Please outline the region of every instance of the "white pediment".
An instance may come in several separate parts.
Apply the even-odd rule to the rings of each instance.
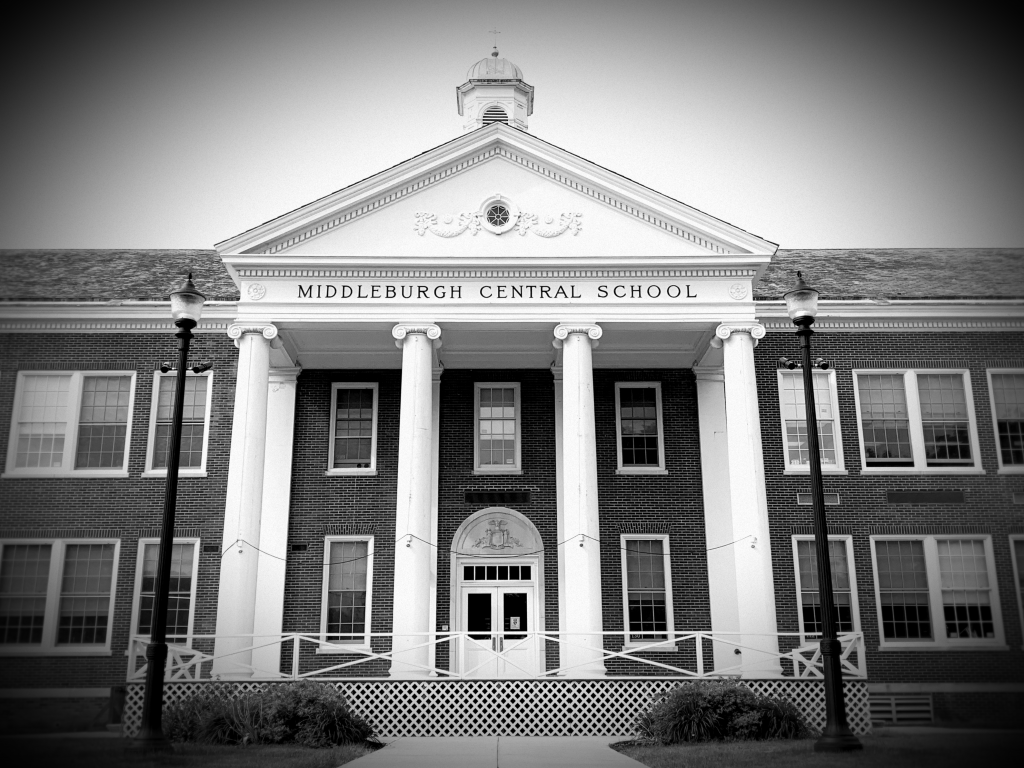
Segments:
[[[499,123],[474,132],[218,245],[228,262],[231,255],[273,257],[276,263],[342,258],[489,259],[504,262],[522,257],[545,260],[644,256],[716,262],[731,261],[730,256],[770,256],[776,246],[522,132]],[[508,226],[490,226],[484,212],[493,201],[501,201],[511,212]]]

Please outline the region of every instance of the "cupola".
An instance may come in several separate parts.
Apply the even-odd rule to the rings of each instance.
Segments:
[[[482,59],[469,68],[466,82],[457,88],[457,99],[459,115],[464,117],[464,130],[471,131],[495,122],[502,122],[523,130],[528,130],[528,117],[533,111],[533,87],[524,82],[521,69],[506,58],[501,58],[496,45],[490,56]]]

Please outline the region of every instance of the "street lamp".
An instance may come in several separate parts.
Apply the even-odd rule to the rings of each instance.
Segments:
[[[167,472],[164,508],[155,585],[155,595],[150,642],[146,649],[147,667],[141,727],[135,741],[138,746],[156,750],[170,750],[170,745],[162,732],[162,693],[168,649],[166,638],[166,631],[176,498],[179,468],[185,384],[189,345],[200,318],[205,296],[196,290],[190,273],[185,283],[170,294],[171,314],[178,329],[175,335],[179,342],[179,353],[173,409],[171,439],[167,457]],[[193,372],[199,373],[210,368],[210,363],[193,367]],[[166,363],[160,367],[165,373],[172,368]]]
[[[838,641],[826,520],[814,391],[814,368],[827,369],[830,365],[819,357],[812,361],[810,343],[817,306],[818,292],[804,283],[802,275],[798,270],[796,286],[784,295],[789,316],[798,327],[797,336],[801,339],[802,363],[792,362],[783,356],[780,361],[789,369],[802,367],[805,398],[805,411],[809,456],[815,539],[822,624],[821,652],[823,664],[826,706],[826,727],[815,745],[815,751],[842,752],[862,749],[862,744],[849,729],[846,718],[841,666],[841,645]]]

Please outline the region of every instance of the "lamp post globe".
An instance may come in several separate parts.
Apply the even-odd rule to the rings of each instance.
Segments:
[[[147,662],[141,728],[134,741],[136,747],[149,751],[170,751],[171,747],[162,730],[162,694],[168,651],[166,634],[176,497],[180,456],[184,398],[189,345],[193,336],[191,332],[199,323],[205,296],[194,287],[191,272],[182,286],[170,294],[171,316],[178,330],[175,335],[179,342],[175,394],[172,406],[172,427],[167,456],[167,474],[163,516],[154,591],[155,595],[150,640],[146,650]],[[210,366],[201,366],[194,370],[200,371]]]
[[[797,271],[797,285],[784,295],[788,314],[796,326],[803,358],[799,364],[782,357],[782,362],[791,369],[801,366],[803,375],[806,425],[809,458],[815,545],[822,630],[820,642],[826,704],[826,725],[815,745],[815,751],[843,752],[861,749],[863,745],[850,730],[846,719],[841,660],[842,648],[838,639],[837,614],[835,609],[822,476],[814,390],[814,368],[827,369],[830,364],[820,359],[812,360],[810,339],[813,334],[811,327],[817,313],[818,291],[806,284],[801,273]]]

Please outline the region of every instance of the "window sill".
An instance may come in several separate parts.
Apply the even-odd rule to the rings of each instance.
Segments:
[[[204,470],[183,470],[179,469],[178,475],[179,479],[192,478],[206,478],[209,474]],[[167,470],[148,470],[141,473],[140,477],[145,478],[167,478]]]
[[[473,470],[473,475],[485,476],[486,475],[522,475],[523,471],[520,469],[482,469],[478,468]]]
[[[883,644],[878,646],[878,651],[885,652],[910,650],[911,651],[933,651],[937,652],[958,651],[1006,651],[1010,650],[1009,646],[998,642],[988,643],[939,643],[909,642],[904,644],[900,643]]]
[[[13,471],[0,474],[0,479],[66,479],[87,478],[91,479],[100,478],[129,478],[129,472],[122,470],[105,471],[101,470],[78,470],[62,472],[31,472]]]
[[[378,475],[376,469],[372,468],[368,468],[366,469],[341,469],[327,470],[324,474],[325,477],[356,477],[361,476],[365,477]]]
[[[628,643],[622,644],[622,652],[630,652],[642,650],[645,653],[678,653],[679,649],[675,644],[677,640],[663,641],[665,645],[659,645],[655,647],[647,648],[646,644]]]
[[[615,474],[620,475],[669,475],[669,470],[662,468],[628,468],[630,467],[622,468],[621,467],[616,470]]]
[[[963,468],[945,467],[939,467],[916,469],[897,467],[885,468],[877,467],[875,468],[862,468],[859,473],[863,476],[912,475],[986,475],[984,468],[967,467]]]
[[[998,469],[997,474],[1002,475],[1015,475],[1024,474],[1024,465],[1020,466],[1002,467]]]
[[[783,470],[783,475],[800,476],[810,476],[810,467],[791,467]],[[845,476],[849,474],[847,470],[839,468],[831,469],[822,468],[820,473],[824,476],[832,475],[833,476]]]
[[[42,657],[61,656],[112,656],[112,651],[107,648],[101,648],[91,649],[87,648],[25,647],[0,647],[0,657],[15,656],[38,656]]]
[[[321,645],[316,647],[315,655],[340,655],[356,653],[360,655],[372,652],[368,644],[354,644],[353,645],[325,646]]]

